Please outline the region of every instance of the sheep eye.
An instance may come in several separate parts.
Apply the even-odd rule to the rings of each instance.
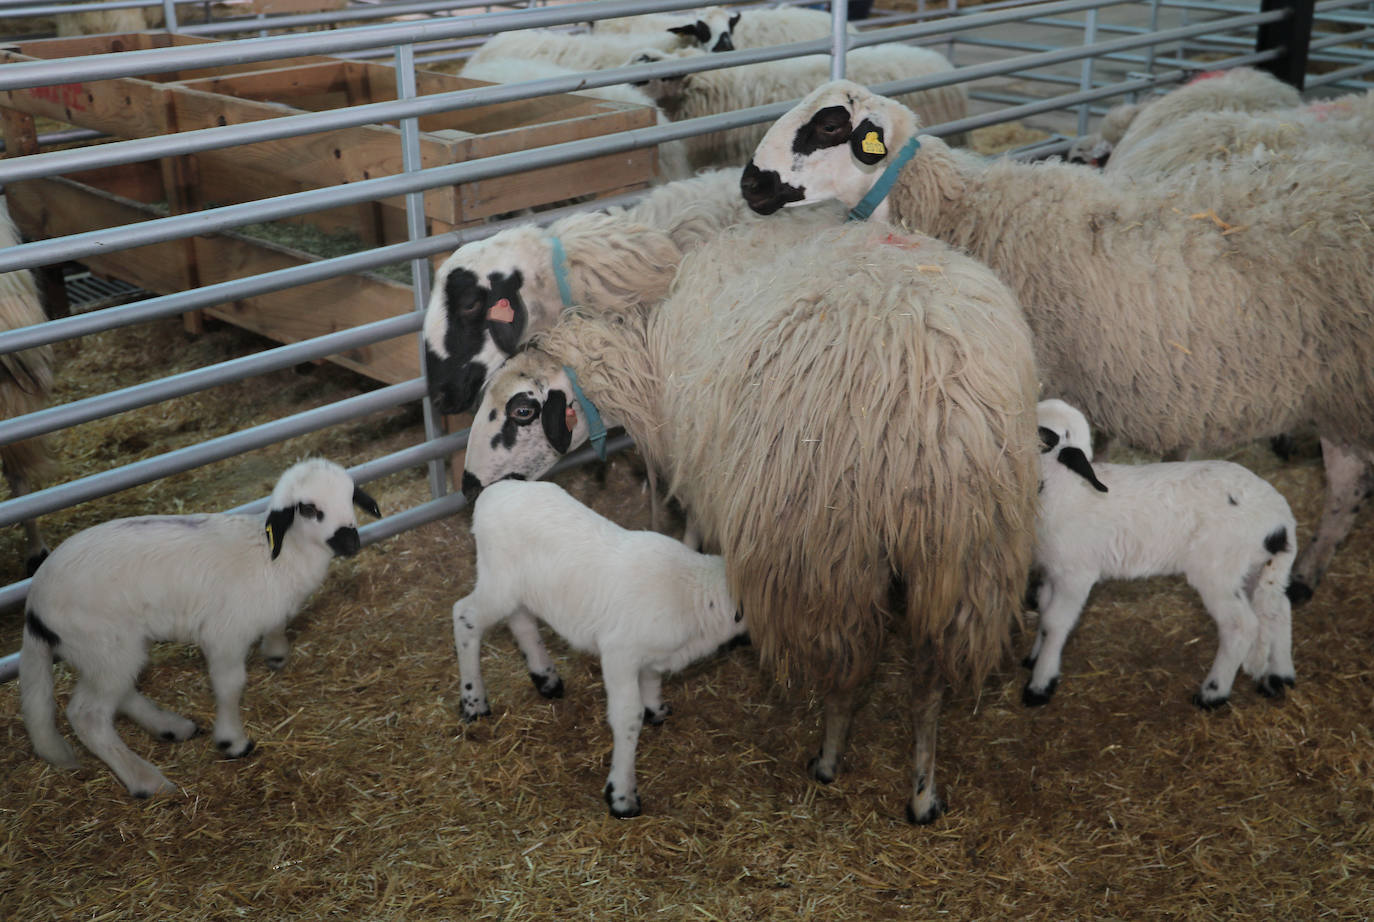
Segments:
[[[322,521],[324,518],[324,513],[317,508],[314,504],[302,502],[297,504],[297,512],[304,518],[309,518]]]
[[[522,405],[512,408],[508,416],[520,422],[527,422],[532,420],[536,415],[536,411],[534,407],[529,405]]]

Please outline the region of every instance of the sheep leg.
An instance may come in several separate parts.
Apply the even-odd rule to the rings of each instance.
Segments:
[[[641,815],[641,803],[637,791],[635,772],[635,755],[644,715],[644,704],[640,695],[640,669],[638,664],[621,653],[611,652],[602,654],[602,671],[608,699],[607,708],[608,720],[613,736],[612,762],[604,793],[611,814],[617,818],[628,818]]]
[[[562,698],[565,692],[564,683],[546,649],[539,634],[537,621],[528,611],[521,609],[509,617],[507,625],[525,659],[530,679],[535,688],[542,697],[549,699]]]
[[[155,766],[133,753],[118,735],[113,722],[117,704],[123,700],[133,679],[128,675],[106,674],[93,678],[83,675],[78,679],[67,709],[68,718],[76,734],[86,748],[104,762],[133,796],[139,799],[177,790]]]
[[[1300,604],[1308,600],[1324,576],[1336,549],[1352,528],[1364,501],[1374,495],[1374,452],[1337,444],[1323,438],[1321,443],[1326,479],[1326,504],[1314,538],[1297,558],[1287,594],[1294,604]]]
[[[29,518],[22,521],[26,539],[27,550],[25,563],[27,576],[33,576],[38,567],[50,553],[38,527],[36,519]],[[27,474],[13,469],[14,465],[5,465],[4,476],[9,486],[12,497],[16,498],[31,492],[32,485]]]
[[[286,632],[285,624],[264,633],[261,640],[260,649],[267,667],[275,671],[283,668],[289,651],[289,642]]]
[[[1090,574],[1052,574],[1047,572],[1040,596],[1041,618],[1031,657],[1033,664],[1032,674],[1023,690],[1023,703],[1027,706],[1039,706],[1048,703],[1056,690],[1060,673],[1062,650],[1069,634],[1075,626],[1095,580]]]
[[[1259,632],[1258,618],[1245,595],[1244,589],[1236,585],[1228,589],[1214,585],[1193,584],[1202,597],[1205,606],[1216,622],[1219,635],[1218,649],[1211,670],[1192,700],[1198,707],[1210,710],[1227,703],[1236,672],[1258,640]]]
[[[118,711],[135,722],[154,737],[169,742],[177,742],[189,739],[198,733],[199,729],[194,722],[180,715],[161,708],[140,693],[135,689],[130,689],[119,703]]]
[[[671,712],[671,707],[662,701],[661,694],[662,674],[655,670],[648,668],[640,669],[638,680],[640,691],[640,696],[644,706],[644,722],[655,725],[661,725]]]
[[[246,647],[230,650],[204,649],[211,683],[216,701],[216,714],[213,737],[217,749],[228,758],[241,758],[251,753],[256,744],[245,735],[241,720],[240,707],[242,692],[246,682]]]
[[[459,662],[461,693],[460,713],[464,721],[469,722],[491,714],[480,667],[481,640],[489,619],[483,616],[483,608],[472,601],[476,592],[455,603],[452,610],[454,638]]]
[[[914,677],[913,692],[913,721],[914,733],[912,795],[907,807],[907,820],[913,824],[926,826],[944,813],[946,808],[944,800],[939,797],[935,779],[935,760],[938,725],[945,683],[939,674],[932,650],[917,651],[916,658],[918,674]]]
[[[825,784],[833,783],[837,775],[839,762],[847,742],[857,704],[856,695],[853,691],[832,692],[826,696],[824,703],[824,725],[821,751],[808,763],[808,772],[813,779]]]
[[[1260,621],[1260,635],[1264,643],[1263,673],[1257,674],[1257,690],[1266,697],[1278,698],[1283,695],[1285,686],[1292,687],[1295,683],[1295,672],[1292,660],[1291,643],[1291,603],[1284,590],[1288,579],[1287,568],[1276,559],[1271,559],[1266,565],[1251,600],[1252,605]]]

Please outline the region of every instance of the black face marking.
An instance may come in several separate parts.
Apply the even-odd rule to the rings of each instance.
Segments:
[[[490,412],[489,417],[488,416],[489,421],[495,421],[497,417],[497,410],[493,408]]]
[[[765,171],[758,168],[751,160],[744,170],[741,177],[741,192],[752,210],[763,215],[773,214],[788,203],[802,200],[805,196],[805,190],[782,182],[778,173],[772,170]]]
[[[562,390],[554,389],[547,394],[543,413],[541,417],[543,430],[551,446],[560,454],[565,454],[571,443],[572,432],[567,423],[567,396]]]
[[[1042,453],[1050,451],[1058,444],[1060,437],[1051,428],[1040,426],[1038,430],[1041,443],[1041,449]]]
[[[44,623],[36,612],[30,610],[26,611],[25,629],[37,639],[45,643],[50,649],[54,649],[60,645],[60,637]]]
[[[538,400],[528,394],[520,393],[512,396],[507,402],[505,409],[506,418],[500,430],[491,440],[491,448],[503,447],[508,449],[514,446],[520,429],[531,424],[540,417],[541,406]]]
[[[338,528],[326,543],[334,552],[336,556],[352,556],[358,553],[361,547],[359,534],[356,528],[349,526]]]
[[[324,519],[324,513],[320,510],[313,503],[301,502],[297,504],[297,512],[303,518],[321,521]]]
[[[482,286],[474,273],[465,269],[454,269],[446,278],[444,292],[447,314],[447,328],[443,344],[449,356],[442,359],[426,345],[426,370],[431,398],[442,413],[458,413],[468,409],[476,400],[489,369],[473,360],[480,350],[484,331],[490,334],[497,347],[507,354],[514,352],[527,325],[527,310],[520,296],[523,278],[519,270],[509,274],[493,273],[488,276],[488,286]],[[507,300],[515,317],[510,323],[488,319],[488,311],[501,299]]]
[[[667,29],[672,33],[693,39],[699,44],[704,45],[710,39],[710,31],[708,26],[703,22],[699,20],[693,23]]]
[[[464,471],[462,478],[461,490],[469,505],[474,503],[483,486],[478,478],[470,472]]]
[[[1264,538],[1264,546],[1267,551],[1272,554],[1277,554],[1285,552],[1289,549],[1289,544],[1286,526],[1280,526]]]
[[[710,50],[713,52],[725,52],[734,50],[733,42],[730,33],[722,33],[715,44]]]
[[[1232,506],[1238,506],[1239,504],[1235,498],[1229,494],[1227,496],[1228,504]]]
[[[1108,488],[1097,479],[1090,462],[1083,451],[1075,447],[1071,446],[1061,449],[1057,456],[1058,460],[1068,468],[1081,476],[1100,492],[1108,492]]]
[[[820,150],[835,147],[848,141],[852,132],[852,125],[849,111],[842,106],[829,106],[819,110],[799,129],[794,137],[792,147],[793,153],[804,156]]]

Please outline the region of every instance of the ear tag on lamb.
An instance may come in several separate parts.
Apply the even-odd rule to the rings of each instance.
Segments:
[[[569,405],[565,411],[565,424],[569,434],[575,430],[577,423],[577,414],[575,406]]]
[[[488,319],[494,322],[503,323],[513,323],[515,318],[514,312],[508,299],[502,298],[493,304],[488,311]]]
[[[885,156],[887,152],[885,145],[880,139],[877,130],[871,130],[866,133],[861,142],[861,148],[864,153],[880,156]]]

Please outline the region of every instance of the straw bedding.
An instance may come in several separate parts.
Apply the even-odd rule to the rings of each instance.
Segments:
[[[0,919],[46,919],[588,919],[1256,919],[1364,918],[1374,904],[1374,622],[1374,524],[1367,515],[1347,542],[1314,600],[1294,616],[1298,686],[1276,705],[1239,686],[1229,708],[1205,715],[1187,701],[1213,647],[1213,628],[1192,591],[1178,579],[1100,585],[1086,610],[1060,691],[1050,706],[1030,712],[1018,703],[1025,672],[1010,662],[977,692],[955,698],[945,710],[940,761],[951,812],[931,828],[909,828],[901,814],[910,733],[899,652],[878,671],[836,784],[816,786],[801,771],[817,742],[818,708],[770,689],[747,647],[710,660],[664,683],[674,712],[665,726],[645,728],[638,762],[646,815],[630,822],[609,819],[598,794],[611,748],[597,663],[554,646],[569,697],[548,703],[534,694],[510,638],[494,631],[484,665],[495,716],[465,727],[460,721],[448,607],[473,581],[473,547],[462,515],[386,541],[332,567],[330,578],[291,630],[295,644],[286,669],[274,675],[254,655],[244,697],[245,721],[260,750],[245,761],[221,761],[206,737],[168,746],[122,723],[124,737],[182,787],[183,794],[135,803],[101,764],[84,752],[80,776],[57,773],[32,756],[19,716],[16,682],[0,688]],[[58,440],[69,478],[353,393],[369,384],[327,364],[89,424]],[[265,494],[289,460],[313,450],[350,464],[415,439],[417,414],[400,410],[101,500],[44,521],[52,541],[113,515],[222,508]],[[219,327],[188,343],[172,322],[100,335],[60,351],[62,400],[258,348],[250,335]],[[210,726],[214,708],[198,652],[174,645],[156,647],[141,686],[153,699]],[[647,505],[633,457],[562,479],[577,496],[626,525],[647,528]],[[1287,465],[1258,445],[1232,455],[1275,483],[1291,502],[1306,541],[1320,509],[1320,469],[1312,442]],[[427,497],[422,476],[408,472],[373,485],[384,511],[395,512]],[[0,577],[17,578],[22,539],[16,526],[0,537]],[[18,649],[20,613],[0,612],[0,651]]]

